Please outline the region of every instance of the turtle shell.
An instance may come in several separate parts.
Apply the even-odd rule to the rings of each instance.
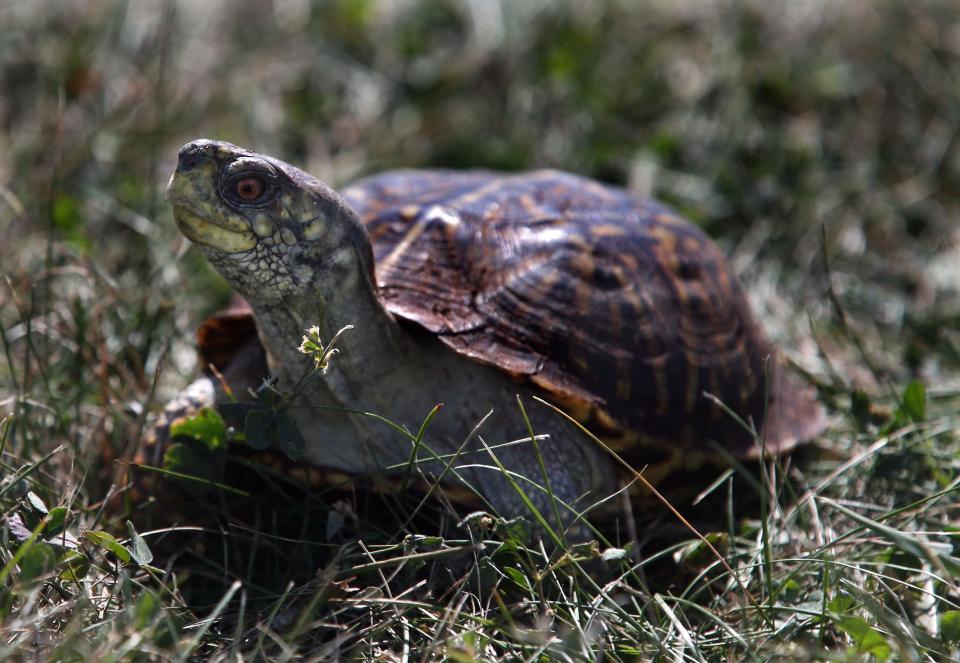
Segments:
[[[759,447],[742,422],[753,423],[770,452],[782,452],[819,431],[824,417],[814,399],[784,375],[774,352],[754,318],[743,293],[718,247],[698,228],[668,208],[620,189],[554,170],[511,175],[474,171],[393,171],[363,180],[342,191],[369,233],[376,264],[376,279],[382,304],[396,317],[429,331],[453,351],[498,368],[518,380],[530,382],[631,459],[631,451],[655,442],[676,449],[706,450],[711,439],[739,458],[756,457]],[[210,359],[218,333],[208,325],[201,329],[201,349]],[[230,329],[247,330],[236,317],[230,316]]]

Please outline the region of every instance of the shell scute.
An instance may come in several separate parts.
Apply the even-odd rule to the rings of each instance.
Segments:
[[[719,249],[701,230],[660,205],[584,178],[551,170],[512,176],[482,172],[400,171],[362,181],[344,193],[369,231],[377,263],[376,274],[381,297],[388,310],[431,331],[455,351],[531,381],[586,420],[603,421],[603,426],[685,446],[703,439],[690,422],[712,421],[710,436],[738,455],[750,455],[753,439],[703,393],[712,392],[741,417],[761,425],[766,391],[774,394],[769,415],[783,420],[767,428],[779,437],[768,442],[771,449],[790,447],[802,436],[805,416],[815,428],[818,410],[783,379],[773,355]],[[766,389],[767,377],[781,387]]]

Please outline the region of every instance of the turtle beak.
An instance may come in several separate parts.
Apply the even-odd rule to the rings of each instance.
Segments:
[[[173,208],[175,221],[182,234],[192,241],[229,253],[235,253],[252,249],[258,242],[247,221],[223,204],[218,194],[218,163],[215,157],[219,144],[208,140],[198,140],[184,145],[179,151],[177,167],[170,179],[166,191],[166,198]]]
[[[179,205],[197,207],[199,203],[209,200],[215,192],[217,173],[217,165],[213,157],[213,141],[202,139],[187,143],[179,149],[177,166],[168,183],[165,194],[167,199],[175,208]]]
[[[176,173],[172,173],[164,190],[164,198],[168,203],[171,202],[171,190],[173,186]]]

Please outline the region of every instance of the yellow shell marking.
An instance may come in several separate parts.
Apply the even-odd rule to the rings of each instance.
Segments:
[[[425,224],[419,223],[413,226],[401,242],[382,260],[378,261],[377,266],[377,271],[384,274],[388,273],[396,261],[405,253],[407,249],[425,229]]]
[[[688,222],[681,218],[671,214],[662,213],[656,215],[655,219],[657,223],[666,226],[678,226],[686,228],[690,226]]]
[[[690,371],[686,387],[685,400],[685,410],[689,413],[693,413],[699,394],[699,370],[694,369]],[[699,364],[694,355],[687,358],[687,365],[690,367],[695,367]]]
[[[613,224],[599,224],[592,227],[591,232],[595,237],[621,237],[625,235],[625,229],[621,226]]]
[[[712,395],[717,396],[722,393],[718,374],[716,370],[712,370],[709,372],[710,378],[710,386],[709,391]],[[710,420],[716,422],[728,416],[720,407],[712,407],[710,410]]]
[[[456,209],[469,204],[486,196],[491,192],[500,189],[507,179],[506,177],[502,177],[493,179],[486,184],[446,203],[451,207]]]
[[[668,415],[670,391],[666,373],[666,367],[669,355],[662,355],[651,360],[651,369],[653,373],[657,405],[657,414],[662,415]]]

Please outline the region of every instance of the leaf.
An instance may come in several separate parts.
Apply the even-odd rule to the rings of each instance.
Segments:
[[[244,426],[244,434],[248,443],[254,448],[260,450],[268,449],[275,438],[276,424],[276,418],[274,412],[267,410],[250,410],[246,416]]]
[[[76,540],[74,536],[68,533],[64,534],[63,531],[68,511],[66,507],[61,506],[50,510],[41,522],[37,523],[37,533],[43,533],[47,543],[51,544],[56,548],[76,548]],[[7,521],[8,529],[15,540],[22,544],[30,538],[31,532],[19,514],[13,514]]]
[[[135,618],[134,623],[137,630],[143,629],[153,618],[157,612],[158,608],[158,602],[153,592],[147,590],[142,593],[138,602],[135,608]]]
[[[234,438],[243,435],[244,424],[247,413],[253,409],[258,407],[263,408],[255,403],[249,402],[232,402],[217,405],[217,412],[220,414],[228,428],[233,427],[235,430],[233,434]]]
[[[495,523],[494,530],[497,535],[503,538],[504,542],[513,544],[518,547],[524,547],[528,546],[532,538],[533,534],[531,523],[524,516],[519,516],[508,520],[498,518]]]
[[[440,536],[435,536],[415,534],[410,534],[405,537],[403,542],[405,550],[421,550],[428,549],[435,550],[441,548],[445,540]]]
[[[695,539],[691,540],[673,553],[673,558],[676,563],[696,564],[706,558],[712,557],[713,554],[708,543],[714,546],[718,546],[725,543],[727,539],[727,534],[720,532],[708,532],[704,534],[702,539]]]
[[[856,616],[849,616],[838,620],[838,626],[852,638],[857,643],[857,652],[865,654],[871,654],[882,661],[887,660],[892,653],[892,649],[880,632],[875,629],[863,618]]]
[[[948,610],[943,613],[940,620],[940,632],[945,641],[955,643],[960,641],[960,610]]]
[[[571,544],[567,549],[568,554],[580,559],[598,559],[600,556],[599,543],[594,539]],[[630,546],[627,547],[628,551]]]
[[[63,506],[59,506],[50,510],[47,516],[47,522],[44,533],[47,537],[51,537],[62,531],[65,525],[68,509]]]
[[[153,561],[153,555],[142,536],[136,531],[132,522],[128,520],[126,522],[128,533],[130,537],[130,543],[129,550],[134,561],[139,565],[143,565],[148,564]]]
[[[276,415],[277,431],[281,448],[288,457],[293,460],[299,460],[303,458],[306,446],[306,443],[293,418],[287,412],[281,412]]]
[[[206,446],[201,443],[175,443],[170,445],[164,453],[163,468],[172,472],[209,481],[215,481],[219,476],[218,465],[215,458]]]
[[[523,573],[514,567],[507,566],[503,568],[504,573],[516,584],[523,589],[529,591],[531,588],[529,581]]]
[[[802,594],[802,586],[795,578],[790,578],[779,585],[778,592],[785,602],[795,602]]]
[[[827,603],[828,610],[839,615],[848,612],[855,606],[855,602],[854,598],[846,594],[838,594]]]
[[[479,530],[487,530],[493,527],[495,523],[495,517],[484,511],[475,511],[464,516],[460,523],[461,527],[473,528]]]
[[[626,560],[629,558],[629,554],[627,550],[622,548],[614,548],[610,547],[602,551],[601,555],[601,559],[606,562]]]
[[[107,532],[91,530],[83,533],[83,537],[99,548],[106,550],[114,554],[122,563],[129,563],[131,558],[130,552],[111,535]]]
[[[51,546],[41,542],[35,542],[26,552],[21,559],[19,563],[20,573],[20,578],[25,581],[33,580],[48,573],[55,567],[57,557],[55,552]]]
[[[924,385],[919,381],[912,381],[906,388],[903,395],[900,409],[912,422],[923,422],[926,418],[926,394]]]
[[[80,203],[76,198],[67,194],[58,194],[54,200],[51,210],[51,217],[56,228],[64,239],[78,248],[85,250],[90,248],[91,244],[90,238],[84,233],[85,219]]]
[[[42,499],[33,492],[31,491],[27,493],[27,498],[32,508],[39,512],[43,514],[47,514],[48,510]]]
[[[878,659],[885,662],[890,656],[892,652],[892,648],[880,632],[871,628],[858,643],[858,650],[860,653],[871,654]]]
[[[15,513],[7,519],[7,527],[13,537],[21,544],[28,540],[31,535],[31,531],[24,523],[20,515]]]
[[[62,568],[58,575],[61,580],[67,582],[79,582],[86,576],[90,568],[90,562],[86,556],[74,550],[69,550],[64,555],[61,561]]]
[[[212,451],[216,451],[225,447],[227,439],[227,428],[222,418],[213,408],[202,408],[192,417],[178,420],[171,426],[170,433],[174,437],[184,436],[202,442]]]

